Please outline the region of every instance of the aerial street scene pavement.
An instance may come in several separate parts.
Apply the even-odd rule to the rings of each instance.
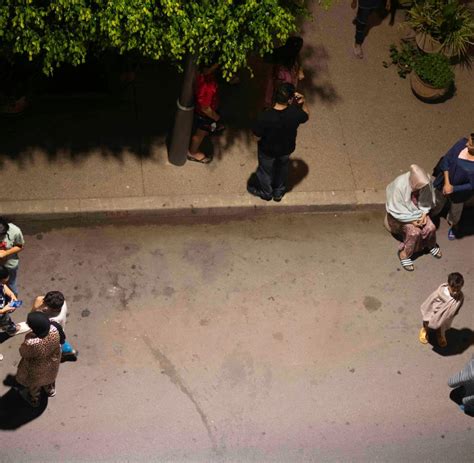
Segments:
[[[222,0],[30,1],[7,0],[0,5],[0,167],[5,181],[0,200],[0,462],[472,462],[474,453],[474,129],[474,3],[461,0],[336,1]]]

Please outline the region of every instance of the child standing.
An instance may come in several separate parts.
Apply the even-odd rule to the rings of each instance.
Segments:
[[[49,291],[43,296],[38,296],[35,300],[33,305],[32,312],[39,311],[47,315],[51,322],[57,322],[64,330],[67,316],[67,310],[68,310],[64,295],[59,291]],[[77,360],[78,351],[74,350],[69,342],[66,341],[61,343],[62,359]]]
[[[428,343],[428,329],[436,330],[437,340],[440,347],[447,347],[445,332],[449,329],[454,318],[457,314],[463,302],[463,297],[462,288],[464,284],[463,276],[457,272],[448,274],[448,282],[440,285],[423,303],[420,308],[423,316],[423,326],[419,333],[419,341],[424,344]]]

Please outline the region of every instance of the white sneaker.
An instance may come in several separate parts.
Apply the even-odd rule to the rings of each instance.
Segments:
[[[0,353],[0,360],[1,362],[4,358],[3,354]]]

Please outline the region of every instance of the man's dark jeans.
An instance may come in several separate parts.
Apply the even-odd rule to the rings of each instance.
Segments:
[[[289,160],[290,154],[277,157],[270,157],[264,154],[260,149],[258,152],[258,166],[256,174],[258,179],[261,197],[265,199],[270,199],[273,197],[279,197],[284,195],[287,189],[287,185],[289,166]]]

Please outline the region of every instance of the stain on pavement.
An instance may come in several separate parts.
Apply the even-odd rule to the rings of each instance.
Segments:
[[[161,370],[170,380],[193,404],[206,430],[212,445],[213,452],[217,455],[221,453],[217,445],[217,441],[210,426],[209,421],[206,415],[190,390],[186,385],[173,364],[160,350],[152,346],[149,337],[145,335],[142,338],[154,357],[158,362]]]
[[[365,296],[363,303],[364,306],[368,312],[374,312],[378,310],[382,305],[381,301],[376,298],[372,296]]]

